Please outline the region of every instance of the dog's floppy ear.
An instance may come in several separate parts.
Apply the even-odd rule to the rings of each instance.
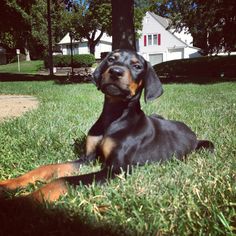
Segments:
[[[151,101],[162,95],[163,92],[162,85],[156,73],[153,68],[149,62],[147,62],[147,67],[146,74],[144,80],[144,94],[145,102],[150,101]]]
[[[108,55],[107,55],[97,67],[93,73],[92,76],[92,81],[99,89],[99,86],[101,78],[104,68],[105,67]]]

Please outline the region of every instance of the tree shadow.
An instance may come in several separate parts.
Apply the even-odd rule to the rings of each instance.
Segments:
[[[190,76],[167,76],[169,77],[164,76],[160,76],[160,79],[163,84],[170,84],[174,83],[179,84],[186,84],[190,83],[195,84],[211,84],[229,82],[236,82],[236,78],[226,77],[220,78],[222,77],[210,77],[196,76],[198,77]]]
[[[90,83],[91,81],[91,76],[84,76],[76,75],[72,76],[64,75],[52,75],[31,74],[27,74],[9,73],[0,73],[0,82],[9,82],[26,81],[24,82],[31,81],[47,81],[52,80],[59,84],[63,85],[63,84],[82,83]]]
[[[80,76],[76,75],[73,77],[66,75],[52,75],[54,76],[47,75],[43,75],[35,74],[37,75],[29,74],[0,73],[0,82],[26,81],[47,81],[52,80],[61,85],[67,84],[80,83],[91,83],[91,76]],[[160,79],[163,84],[172,84],[170,83],[185,84],[189,83],[198,84],[210,84],[226,82],[236,82],[236,78],[226,77],[220,78],[222,77],[204,77],[184,76],[160,76]]]
[[[27,74],[9,73],[0,73],[0,81],[3,82],[23,81],[44,81],[55,80],[59,79],[60,80],[65,80],[66,78],[66,76],[53,76],[47,75],[31,74]]]
[[[63,204],[56,205],[47,203],[43,204],[39,204],[29,198],[23,197],[15,197],[16,191],[8,192],[0,191],[0,235],[13,236],[21,236],[54,235],[64,236],[85,235],[83,236],[91,235],[102,236],[106,235],[117,236],[121,234],[114,232],[117,231],[122,232],[125,236],[125,228],[121,229],[117,229],[116,227],[105,222],[102,226],[97,224],[92,223],[94,220],[88,216],[86,218],[82,218],[83,212],[82,214],[76,213],[76,215],[71,215],[68,209],[63,207]],[[77,139],[75,140],[73,145],[75,154],[81,156],[84,152],[84,148],[80,147],[85,145],[85,140],[84,136],[81,140]]]
[[[75,235],[98,235],[96,236],[105,235],[112,235],[116,236],[117,234],[111,231],[114,226],[107,227],[103,226],[97,226],[91,223],[88,223],[90,219],[81,218],[81,216],[71,217],[62,209],[48,205],[41,205],[37,204],[31,200],[24,198],[15,198],[11,199],[0,199],[0,235],[15,235],[19,236],[28,235],[64,235],[68,236]]]

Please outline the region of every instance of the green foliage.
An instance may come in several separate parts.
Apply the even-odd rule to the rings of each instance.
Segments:
[[[88,187],[79,186],[53,205],[45,204],[45,207],[31,207],[27,202],[7,201],[0,200],[0,209],[1,235],[8,235],[86,235],[182,235],[235,235],[236,197],[235,169],[236,165],[235,151],[236,139],[236,103],[236,83],[219,83],[206,85],[180,84],[164,85],[164,94],[157,100],[149,104],[141,103],[144,110],[147,114],[157,113],[169,119],[180,120],[188,124],[197,134],[201,139],[209,139],[214,142],[216,150],[214,155],[204,152],[190,154],[184,162],[174,161],[161,164],[152,164],[135,168],[134,173],[126,177],[122,175],[104,185],[94,184]],[[0,179],[15,177],[43,164],[63,162],[76,159],[77,155],[73,153],[73,145],[75,138],[82,144],[89,129],[99,116],[102,108],[103,95],[91,84],[58,85],[50,82],[24,82],[0,83],[0,94],[27,94],[36,96],[40,102],[39,108],[29,112],[17,119],[12,119],[0,124]],[[99,165],[81,166],[81,174],[99,170]],[[11,196],[24,192],[28,193],[37,187],[30,186],[25,190],[20,190]]]
[[[95,47],[104,33],[111,35],[112,31],[111,0],[87,0],[85,1],[78,1],[74,2],[74,6],[68,16],[71,20],[70,21],[70,27],[73,32],[76,39],[86,38],[88,41],[88,45],[90,49],[90,53],[94,53]],[[134,10],[134,21],[136,34],[142,27],[142,21],[144,14],[144,10],[141,6],[137,5],[137,6]],[[98,29],[101,33],[94,37]]]
[[[34,39],[46,49],[48,47],[47,22],[47,2],[44,0],[38,0],[32,5],[31,14],[31,19],[32,35]],[[68,22],[67,15],[65,11],[64,4],[60,4],[60,2],[58,1],[51,1],[51,19],[52,29],[53,35],[52,40],[53,45],[61,40],[62,36],[67,32],[68,28]]]
[[[48,45],[47,26],[47,1],[43,0],[18,1],[14,0],[10,0],[8,1],[4,0],[1,6],[5,11],[0,11],[0,18],[5,20],[0,22],[0,42],[4,44],[5,47],[12,48],[17,47],[24,51],[24,47],[25,48],[29,49],[33,59],[43,58],[47,52]],[[60,1],[51,1],[51,17],[53,36],[52,40],[54,44],[58,42],[67,31],[68,24],[68,20],[65,12],[64,3]]]
[[[154,68],[157,74],[161,76],[167,76],[165,75],[174,76],[203,77],[212,77],[210,78],[219,77],[229,77],[236,78],[236,56],[213,56],[211,57],[203,57],[188,59],[176,60],[170,61],[155,65]]]
[[[80,54],[76,55],[73,55],[73,66],[78,68],[83,67],[89,67],[93,65],[96,61],[94,55],[90,54]],[[71,56],[69,55],[54,55],[53,58],[53,63],[54,67],[70,67],[71,65]],[[44,61],[45,67],[48,68],[48,59],[47,57]]]
[[[0,31],[0,40],[1,44],[2,44],[6,47],[11,49],[16,47],[16,41],[13,36],[11,32],[6,32],[2,31],[1,33]]]
[[[142,25],[143,27],[142,23],[143,17],[144,17],[146,12],[145,11],[146,8],[136,7],[134,9],[134,25],[136,37],[136,39],[142,36],[137,32],[140,32],[142,29]]]
[[[32,59],[40,59],[47,55],[48,50],[47,21],[47,1],[43,0],[18,1],[14,0],[3,0],[1,7],[5,10],[0,12],[0,19],[4,19],[4,21],[0,21],[0,42],[4,44],[5,47],[12,48],[19,47],[23,52],[25,48],[29,50]],[[69,13],[67,10],[65,3],[67,1],[55,1],[51,1],[52,42],[54,46],[68,31],[74,32],[74,38],[80,40],[85,37],[88,41],[88,45],[92,54],[94,54],[95,46],[105,32],[111,35],[111,0],[86,0],[74,1]],[[142,26],[142,20],[143,12],[141,9],[141,4],[135,10],[135,23],[136,31],[140,30]],[[97,30],[101,30],[101,33],[95,37]]]
[[[93,65],[96,61],[94,55],[92,54],[77,54],[79,55],[74,55],[74,66],[77,67],[89,67]]]
[[[0,41],[5,44],[3,45],[10,48],[17,46],[24,46],[26,37],[29,37],[30,23],[30,6],[32,5],[34,0],[25,1],[7,0],[3,0],[1,3],[1,9],[5,9],[0,11],[0,33],[1,31],[0,38],[1,36]]]
[[[47,11],[47,1],[43,0],[39,0],[34,2],[32,6],[31,13],[31,33],[32,41],[30,45],[31,54],[32,54],[34,58],[42,58],[48,54],[48,34]],[[52,44],[54,45],[60,41],[63,36],[64,36],[68,29],[68,21],[67,14],[64,7],[64,4],[59,1],[51,1],[51,17],[52,39]]]
[[[111,7],[110,0],[86,0],[84,1],[74,1],[71,8],[69,13],[67,15],[68,19],[68,30],[74,32],[74,37],[78,40],[85,38],[88,40],[88,44],[90,51],[90,53],[94,54],[96,44],[98,43],[104,32],[110,32],[111,18]],[[101,33],[95,37],[97,30],[100,30]]]
[[[141,8],[147,10],[145,11],[149,10],[149,9],[153,2],[152,0],[134,0],[135,7]]]

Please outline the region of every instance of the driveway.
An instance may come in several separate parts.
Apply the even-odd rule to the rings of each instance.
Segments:
[[[39,103],[36,97],[25,95],[0,95],[0,121],[2,121],[9,118],[19,117],[20,116],[24,113],[30,110],[37,108],[39,104]]]

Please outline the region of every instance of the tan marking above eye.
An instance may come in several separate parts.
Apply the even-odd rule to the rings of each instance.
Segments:
[[[115,147],[116,149],[117,145],[115,141],[113,141],[115,140],[109,137],[107,137],[103,139],[101,143],[101,150],[104,158],[107,160],[114,149]]]
[[[96,150],[97,147],[100,143],[103,137],[102,135],[96,136],[92,136],[88,135],[86,141],[86,155],[88,155],[97,151]]]
[[[135,64],[140,62],[139,61],[136,57],[132,57],[131,60],[131,64]]]
[[[119,52],[115,52],[113,55],[113,56],[118,57],[120,56],[120,53]]]

